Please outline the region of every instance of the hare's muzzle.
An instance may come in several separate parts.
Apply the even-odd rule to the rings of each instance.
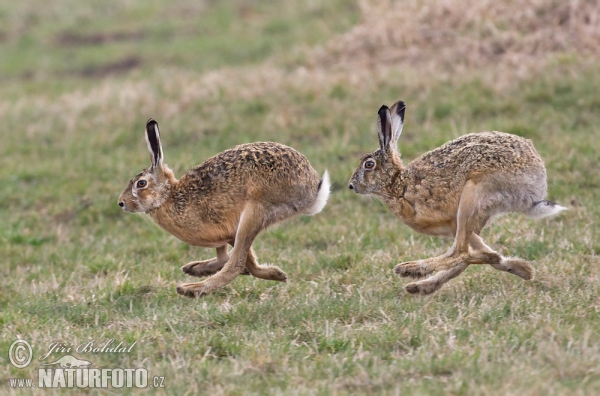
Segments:
[[[124,200],[119,200],[118,203],[118,205],[123,211],[128,212],[132,212],[133,210],[132,205],[127,202]]]

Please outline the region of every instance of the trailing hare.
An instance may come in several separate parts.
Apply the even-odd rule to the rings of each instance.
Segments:
[[[410,293],[430,294],[437,290],[446,282],[462,273],[469,264],[489,264],[496,269],[514,274],[526,280],[533,279],[533,268],[523,259],[502,257],[485,244],[480,236],[481,231],[492,217],[509,212],[518,212],[533,217],[544,217],[558,213],[566,208],[544,199],[547,193],[546,174],[544,163],[530,141],[519,136],[498,132],[472,133],[453,140],[421,156],[405,166],[402,162],[397,147],[397,142],[402,130],[404,120],[405,104],[401,100],[390,108],[383,106],[378,111],[378,133],[380,149],[361,158],[359,167],[349,180],[349,188],[360,194],[372,194],[378,197],[405,223],[418,232],[430,235],[455,237],[451,248],[443,255],[422,260],[398,264],[395,268],[396,273],[404,277],[423,277],[437,271],[435,275],[407,285],[406,290]]]
[[[157,121],[150,119],[146,126],[146,138],[151,157],[151,166],[135,176],[119,197],[118,204],[125,211],[146,213],[161,227],[183,241],[191,245],[216,248],[217,257],[209,260],[191,262],[182,267],[183,272],[196,277],[212,276],[202,282],[181,284],[176,288],[179,294],[192,297],[205,295],[231,282],[238,274],[249,273],[259,278],[285,282],[287,278],[285,273],[275,266],[262,266],[258,264],[251,246],[256,236],[267,227],[297,214],[313,215],[321,211],[326,204],[330,191],[330,181],[326,171],[321,179],[305,157],[294,149],[277,143],[265,142],[240,145],[216,155],[194,168],[177,180],[172,171],[163,161],[163,153]],[[226,251],[228,244],[233,246],[231,252]]]

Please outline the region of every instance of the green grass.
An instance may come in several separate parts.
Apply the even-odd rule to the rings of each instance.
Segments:
[[[481,69],[452,77],[421,75],[418,69],[402,64],[359,79],[331,70],[295,70],[302,49],[326,43],[327,39],[351,27],[359,19],[357,6],[340,1],[259,3],[247,7],[243,1],[188,3],[173,7],[162,1],[91,5],[66,0],[52,2],[47,10],[10,2],[0,6],[0,75],[0,117],[2,124],[0,151],[0,308],[0,374],[2,394],[8,392],[7,378],[32,378],[38,365],[19,370],[8,363],[7,350],[18,336],[31,341],[37,358],[55,341],[72,345],[111,339],[136,344],[132,354],[74,354],[100,367],[147,367],[151,376],[165,376],[167,394],[194,394],[592,394],[600,391],[600,286],[598,229],[600,176],[599,98],[600,75],[592,60],[577,56],[569,62],[551,62],[541,71],[499,90]],[[452,241],[416,234],[400,222],[381,203],[350,193],[345,186],[361,155],[378,147],[373,123],[379,106],[401,98],[408,103],[406,124],[399,146],[406,161],[466,132],[495,129],[530,137],[547,164],[550,198],[571,208],[557,217],[536,221],[519,216],[503,216],[483,232],[484,239],[502,253],[535,261],[536,279],[530,283],[483,266],[473,266],[432,296],[409,296],[392,270],[397,263],[441,254]],[[177,296],[175,286],[190,279],[179,268],[188,261],[215,256],[214,250],[189,247],[140,217],[123,213],[115,202],[129,179],[149,164],[142,127],[150,115],[160,122],[166,161],[178,176],[204,159],[236,144],[271,139],[293,146],[305,154],[319,172],[329,169],[334,185],[328,207],[316,217],[294,219],[260,235],[254,245],[261,262],[278,264],[288,275],[289,283],[280,284],[243,276],[209,296],[195,301]],[[87,68],[98,69],[131,56],[140,59],[138,66],[99,75],[81,72]],[[68,34],[85,42],[60,46],[56,40]],[[105,37],[103,44],[89,44],[92,37]]]

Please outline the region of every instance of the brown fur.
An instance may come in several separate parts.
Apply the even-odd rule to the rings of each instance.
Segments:
[[[515,258],[503,258],[486,245],[478,235],[492,217],[503,213],[518,212],[536,217],[540,217],[556,213],[565,208],[543,199],[546,195],[546,172],[543,162],[530,141],[521,137],[500,132],[484,132],[465,135],[423,155],[405,166],[401,160],[396,144],[402,130],[405,106],[403,102],[397,102],[390,111],[385,105],[380,109],[378,120],[380,147],[377,151],[362,157],[359,167],[351,177],[348,187],[358,193],[377,195],[406,224],[418,232],[430,235],[454,237],[454,244],[444,255],[424,260],[402,263],[396,266],[395,272],[401,276],[422,277],[438,271],[435,275],[421,281],[408,284],[405,289],[411,293],[429,294],[437,290],[446,282],[462,273],[469,264],[488,264],[499,270],[509,272],[528,280],[533,278],[533,268],[523,260]]]
[[[162,162],[162,150],[157,123],[152,119],[147,122],[146,136],[153,165],[133,178],[119,197],[119,204],[125,211],[146,213],[161,227],[189,245],[217,248],[217,257],[209,260],[192,262],[182,267],[182,271],[190,275],[200,277],[214,275],[202,282],[183,284],[177,287],[177,293],[191,297],[205,295],[229,283],[239,274],[251,274],[259,278],[286,282],[287,276],[278,267],[259,265],[251,248],[254,238],[267,227],[297,214],[315,214],[324,207],[329,191],[329,181],[326,174],[322,180],[305,157],[294,149],[278,143],[264,142],[240,145],[216,155],[192,169],[177,180],[171,170]],[[231,252],[227,253],[227,245],[233,246]]]

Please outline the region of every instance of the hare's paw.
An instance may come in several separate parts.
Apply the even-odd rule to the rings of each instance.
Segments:
[[[532,280],[534,276],[534,270],[532,266],[526,261],[522,259],[518,258],[504,258],[501,264],[507,268],[507,272],[518,276],[525,280]]]
[[[431,294],[438,290],[442,285],[442,283],[423,280],[424,281],[414,282],[410,283],[405,286],[406,291],[411,294],[421,294],[426,295]]]
[[[176,289],[177,293],[180,295],[192,298],[201,297],[210,293],[207,289],[204,282],[199,282],[197,283],[190,283],[178,285]]]
[[[399,264],[394,268],[394,272],[402,277],[420,278],[425,276],[432,272],[424,265],[423,260],[416,261],[406,262]]]
[[[194,261],[187,264],[181,267],[182,272],[192,276],[199,277],[204,277],[212,275],[219,271],[222,268],[215,268],[215,264],[217,264],[216,258],[202,261]]]
[[[279,268],[275,266],[266,266],[265,271],[267,278],[264,279],[282,282],[287,282],[287,275]]]

